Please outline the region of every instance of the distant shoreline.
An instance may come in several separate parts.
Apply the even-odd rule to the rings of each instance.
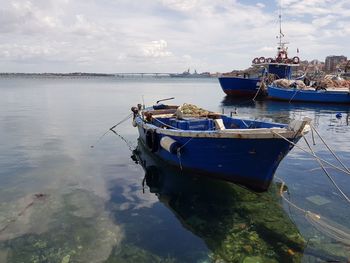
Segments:
[[[71,77],[76,78],[85,77],[96,77],[119,78],[174,78],[172,75],[178,75],[171,73],[86,73],[82,72],[64,73],[19,73],[21,72],[15,73],[10,73],[4,72],[0,73],[0,77],[42,77],[46,78],[65,77]],[[202,78],[212,78],[216,77],[215,75],[206,77],[204,77],[198,74],[199,75],[192,75],[181,77],[183,76],[177,76],[177,78],[195,79]]]
[[[57,76],[55,77],[64,76],[85,76],[102,77],[113,77],[117,75],[115,74],[97,73],[0,73],[0,76]]]

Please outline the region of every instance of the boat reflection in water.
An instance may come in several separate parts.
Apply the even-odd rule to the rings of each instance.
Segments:
[[[305,241],[294,224],[283,210],[279,193],[279,185],[274,183],[266,193],[256,193],[235,184],[195,175],[182,173],[182,171],[171,168],[163,161],[153,156],[143,145],[140,140],[132,158],[141,165],[145,171],[145,177],[143,183],[149,187],[151,193],[156,194],[161,202],[171,210],[181,222],[183,226],[197,236],[203,239],[208,247],[212,252],[211,256],[214,262],[300,262],[302,257],[305,245]]]

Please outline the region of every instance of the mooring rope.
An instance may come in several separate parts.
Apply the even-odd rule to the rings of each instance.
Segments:
[[[320,160],[325,163],[329,165],[335,169],[340,171],[348,175],[350,175],[350,172],[347,171],[341,168],[340,168],[333,164],[319,157],[314,154],[311,153],[302,147],[293,142],[289,140],[283,136],[274,131],[271,130],[272,133],[276,135],[285,140],[294,146],[298,148],[308,154],[315,158]]]
[[[280,189],[280,195],[284,201],[297,210],[302,213],[303,213],[308,222],[312,224],[317,230],[334,239],[346,245],[350,245],[350,231],[344,226],[338,224],[320,215],[304,209],[298,206],[285,197],[283,189],[284,189],[285,183],[282,179],[276,176],[275,178],[279,180],[282,183]]]
[[[125,118],[124,118],[116,124],[110,128],[96,140],[95,144],[93,145],[89,146],[92,148],[94,148],[94,146],[95,145],[98,143],[99,143],[99,142],[108,132],[113,131],[113,129],[117,127],[119,125],[123,123],[133,116],[133,113],[128,114]]]
[[[125,142],[131,152],[133,152],[133,151],[136,147],[129,141],[124,138],[124,137],[114,130],[111,130],[111,132],[112,132]]]
[[[134,113],[131,113],[128,115],[123,119],[116,124],[112,127],[109,129],[112,130],[118,126],[119,125],[126,121],[133,116]]]
[[[190,137],[190,138],[187,142],[177,149],[177,156],[179,160],[180,169],[182,170],[183,168],[182,169],[181,154],[181,149],[187,145],[191,140],[195,138],[196,137]]]
[[[350,203],[350,199],[349,198],[339,187],[333,179],[326,170],[321,162],[322,161],[326,163],[339,170],[343,171],[343,172],[348,174],[348,172],[332,164],[317,156],[310,146],[306,139],[304,135],[302,135],[311,153],[299,146],[293,142],[289,140],[283,136],[273,131],[270,131],[273,133],[277,135],[291,144],[302,150],[307,153],[313,156],[319,163],[323,170],[327,176],[331,181],[336,188],[341,194],[345,199],[346,201]]]
[[[154,117],[152,118],[161,124],[172,129],[179,130],[183,130],[178,128],[167,124]]]
[[[317,161],[329,179],[336,188],[346,200],[347,201],[350,203],[350,199],[349,198],[340,188],[328,172],[325,168],[322,163],[318,158]],[[311,152],[315,155],[315,153],[309,144],[307,140],[303,134],[302,136],[304,140]]]
[[[301,90],[296,88],[296,91],[295,92],[289,101],[290,104],[291,102],[299,91]]]
[[[261,84],[260,82],[259,88],[256,93],[252,100],[255,102],[255,100],[259,93],[262,88],[263,85],[265,85],[265,82],[264,77],[261,81]]]
[[[312,130],[314,130],[323,143],[332,154],[338,161],[343,167],[345,169],[350,173],[350,171],[348,167],[346,166],[345,165],[335,153],[328,145],[319,133],[314,126],[310,123],[310,128],[311,126]]]
[[[315,130],[311,129],[311,134],[313,145],[316,145],[314,135],[314,131]],[[310,124],[311,124],[311,123],[310,122]]]

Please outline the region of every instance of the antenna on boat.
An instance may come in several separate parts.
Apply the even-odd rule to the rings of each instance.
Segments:
[[[279,47],[282,47],[282,37],[284,37],[284,34],[282,32],[282,0],[280,0],[279,3],[279,37],[278,35],[279,41]]]
[[[282,41],[282,40],[284,37],[284,35],[282,31],[282,0],[280,0],[279,3],[279,35],[275,37],[279,39],[279,41],[277,51],[277,56],[276,58],[277,62],[286,62],[288,58],[288,47],[286,47],[287,42]]]
[[[279,39],[278,48],[280,50],[286,51],[285,44],[289,44],[286,42],[282,42],[282,37],[283,39],[284,35],[282,31],[282,0],[280,0],[279,3],[279,17],[278,15],[279,19],[279,35],[276,37]]]

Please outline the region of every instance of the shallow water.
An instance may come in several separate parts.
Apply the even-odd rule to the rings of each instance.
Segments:
[[[256,194],[236,185],[174,171],[158,160],[154,160],[138,146],[137,131],[129,120],[115,128],[124,140],[112,133],[101,136],[112,126],[128,115],[131,107],[143,101],[149,105],[162,98],[175,97],[174,103],[190,102],[213,111],[225,112],[238,111],[238,116],[282,122],[305,116],[311,117],[322,136],[348,166],[350,166],[349,124],[347,119],[350,107],[327,105],[240,101],[225,98],[216,79],[199,79],[195,80],[177,79],[51,78],[22,78],[0,78],[0,262],[230,262],[322,262],[328,260],[345,261],[350,258],[349,246],[342,243],[339,237],[333,239],[324,233],[328,228],[307,219],[304,214],[279,197],[280,182],[277,178],[268,193]],[[350,233],[349,206],[330,182],[314,159],[295,147],[279,166],[276,176],[285,182],[288,189],[284,196],[301,208],[321,215],[322,220],[346,233]],[[350,195],[350,177],[332,168],[328,170],[345,193]],[[332,156],[318,139],[314,147],[317,154],[328,160],[332,160]],[[134,162],[136,158],[148,160],[148,168]],[[338,111],[344,116],[340,119],[335,118]],[[130,158],[137,146],[136,156]],[[142,186],[145,171],[148,175]],[[300,141],[299,146],[306,147],[305,143]],[[307,137],[311,142],[311,133]]]

